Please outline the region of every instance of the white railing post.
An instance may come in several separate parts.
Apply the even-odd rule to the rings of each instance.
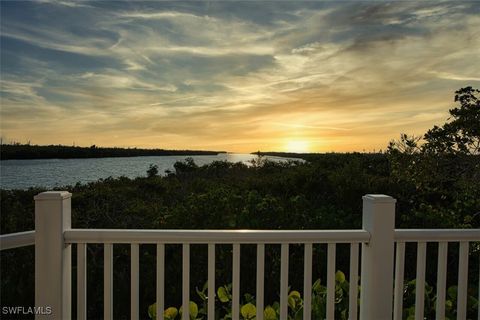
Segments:
[[[71,245],[65,245],[64,240],[64,231],[71,228],[71,193],[64,191],[50,191],[41,193],[34,197],[35,201],[35,305],[38,311],[34,319],[71,319]]]
[[[361,267],[361,284],[360,307],[360,320],[383,319],[392,319],[393,275],[394,247],[395,199],[389,196],[383,195],[368,194],[363,197],[363,229],[370,233],[370,242],[362,244]]]

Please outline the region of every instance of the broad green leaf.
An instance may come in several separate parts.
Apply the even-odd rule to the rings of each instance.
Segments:
[[[301,296],[299,292],[294,290],[289,293],[289,297],[291,297],[295,299],[296,300],[302,299],[301,298]]]
[[[230,300],[226,289],[224,288],[226,287],[220,286],[217,291],[217,295],[220,301],[224,303],[229,301]]]
[[[288,299],[288,305],[291,309],[295,309],[296,303],[295,299],[291,296],[289,296]]]
[[[168,307],[164,312],[164,318],[170,320],[172,320],[176,318],[178,314],[178,312],[177,308],[173,307]]]
[[[256,308],[252,303],[248,303],[242,306],[240,311],[243,318],[246,319],[252,319],[256,317]]]
[[[153,304],[148,307],[148,315],[151,319],[155,319],[156,317],[156,303]]]
[[[198,314],[198,307],[196,303],[192,301],[190,301],[189,305],[190,319],[195,320]]]
[[[264,320],[276,320],[277,318],[275,309],[270,306],[267,306],[264,311]]]
[[[346,282],[345,281],[345,275],[342,271],[338,270],[335,275],[335,280],[340,283]]]
[[[452,300],[456,300],[457,294],[457,286],[453,286],[449,287],[447,291],[448,295]]]
[[[190,320],[194,320],[197,318],[198,312],[198,307],[196,303],[192,301],[190,301],[189,306],[189,312]],[[179,311],[180,315],[182,315],[183,311],[183,307],[181,307]]]
[[[280,306],[278,302],[276,301],[275,301],[272,306],[273,308],[276,312],[277,313],[279,314]]]

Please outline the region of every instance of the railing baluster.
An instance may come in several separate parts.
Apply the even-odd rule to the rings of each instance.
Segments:
[[[426,255],[426,242],[418,242],[417,247],[417,257],[416,280],[416,285],[415,308],[415,320],[424,320],[424,314],[425,280]]]
[[[312,255],[313,247],[312,243],[305,243],[304,248],[305,253],[304,264],[304,303],[303,320],[311,320],[311,307],[312,285]]]
[[[108,243],[104,244],[104,320],[113,320],[113,245]]]
[[[358,298],[358,272],[359,250],[359,243],[351,243],[350,250],[350,272],[349,303],[349,320],[357,320]]]
[[[131,320],[139,319],[139,244],[131,244]]]
[[[239,304],[240,296],[240,244],[233,244],[232,275],[232,320],[239,320],[240,310]]]
[[[257,269],[256,280],[256,320],[263,320],[264,316],[263,312],[264,308],[264,276],[265,254],[265,244],[257,244],[257,266],[256,271]]]
[[[468,264],[469,242],[460,242],[459,253],[458,283],[457,312],[457,320],[466,319],[467,296],[468,276]]]
[[[288,280],[289,258],[289,244],[281,244],[281,256],[280,287],[280,320],[287,320],[288,312]]]
[[[208,314],[208,320],[215,320],[215,244],[208,244],[208,308],[207,312]]]
[[[87,318],[86,310],[87,298],[87,275],[86,244],[84,243],[78,243],[77,246],[77,320],[86,320]]]
[[[335,253],[336,247],[335,243],[328,243],[328,248],[327,252],[328,257],[327,264],[327,294],[326,315],[326,319],[330,320],[334,318],[334,312],[335,290],[335,263],[336,257]]]
[[[402,320],[403,302],[404,274],[405,246],[405,242],[397,242],[396,245],[395,271],[395,277],[394,300],[394,320]]]
[[[189,301],[190,279],[190,249],[189,244],[183,244],[182,249],[183,254],[182,283],[182,320],[190,320],[189,313]]]
[[[448,246],[448,242],[439,242],[438,249],[438,255],[437,278],[437,289],[436,312],[436,319],[439,320],[445,319],[445,308],[446,290],[447,258]]]
[[[157,282],[156,283],[156,299],[157,303],[156,308],[156,320],[163,320],[164,318],[163,314],[164,308],[164,301],[165,267],[165,244],[157,244],[157,263],[156,278]]]

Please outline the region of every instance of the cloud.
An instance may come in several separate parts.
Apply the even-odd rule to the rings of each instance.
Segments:
[[[100,88],[104,88],[127,89],[136,90],[164,91],[173,92],[177,90],[175,86],[167,84],[162,86],[142,81],[132,76],[123,75],[107,74],[98,74],[89,72],[81,75],[78,79],[85,80],[89,84],[87,85],[102,87]]]
[[[86,1],[71,1],[53,0],[36,0],[36,3],[43,4],[47,4],[54,5],[63,6],[71,8],[91,8],[93,7],[87,4],[86,5]]]
[[[480,46],[478,8],[472,3],[431,2],[353,3],[269,3],[251,4],[169,2],[123,3],[44,1],[49,4],[19,3],[16,11],[12,4],[2,3],[2,107],[2,135],[18,138],[34,136],[49,144],[83,140],[86,144],[129,145],[184,148],[211,147],[236,151],[250,151],[262,148],[281,150],[289,137],[311,141],[315,150],[359,150],[374,146],[378,149],[402,131],[420,133],[446,117],[453,91],[465,85],[479,84],[477,51]],[[55,109],[55,124],[47,113]],[[52,126],[63,135],[49,133]],[[53,12],[58,19],[50,19]]]

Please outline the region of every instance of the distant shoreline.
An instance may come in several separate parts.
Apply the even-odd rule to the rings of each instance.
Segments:
[[[23,144],[2,144],[0,147],[0,160],[20,160],[43,159],[70,159],[120,157],[156,156],[191,155],[217,155],[221,153],[227,153],[224,151],[183,150],[148,149],[128,148],[98,147],[94,145],[90,147],[67,146],[61,145],[48,145],[44,146]]]

